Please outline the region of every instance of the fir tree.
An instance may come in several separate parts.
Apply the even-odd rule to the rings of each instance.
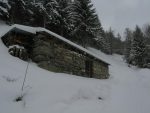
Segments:
[[[148,47],[147,46],[148,50],[148,54],[150,51],[149,47],[150,45],[150,24],[147,24],[143,27],[145,27],[144,31],[144,35],[146,40],[146,44]]]
[[[39,1],[35,2],[36,1],[30,1],[32,2],[28,2],[28,6],[30,13],[30,21],[31,25],[35,26],[46,27],[46,22],[48,21],[49,17],[48,13],[47,13],[46,9],[43,4],[43,1]]]
[[[124,51],[124,44],[122,40],[121,41],[121,36],[118,32],[117,36],[114,37],[113,42],[113,48],[112,48],[114,52],[115,53],[123,55]]]
[[[22,0],[9,0],[9,4],[11,5],[11,8],[9,12],[10,14],[10,19],[11,23],[24,24],[27,22],[28,22],[28,16],[26,7],[26,3]]]
[[[59,20],[60,22],[57,26],[58,32],[57,30],[58,34],[60,34],[61,36],[68,37],[67,33],[68,34],[69,33],[71,24],[68,17],[70,15],[69,10],[69,0],[55,0],[58,2],[59,6],[59,7],[58,11],[60,16]]]
[[[68,12],[69,8],[68,10],[68,2],[69,4],[68,0],[46,0],[43,2],[43,6],[45,7],[48,17],[47,15],[46,22],[46,28],[62,36],[68,37],[67,36],[68,32],[70,28],[69,27],[70,24],[68,20],[68,16],[70,15]]]
[[[127,63],[130,63],[130,57],[131,47],[133,34],[131,30],[128,28],[126,28],[125,31],[125,39],[126,37],[125,42],[125,54],[124,52],[125,59]]]
[[[101,32],[97,32],[97,36],[94,38],[91,46],[100,50],[104,52],[105,53],[109,54],[110,47],[109,49],[109,43],[107,43],[105,32],[102,28],[102,31]]]
[[[9,5],[7,0],[5,1],[0,1],[0,19],[7,21],[8,21],[9,17],[9,9],[11,8],[10,5]]]
[[[97,15],[95,11],[95,8],[93,8],[93,3],[92,5],[91,0],[75,0],[72,5],[71,12],[72,10],[72,16],[74,17],[72,17],[74,24],[74,31],[73,29],[72,33],[78,42],[82,42],[80,43],[84,46],[86,46],[91,42],[92,38],[95,38],[97,34],[97,32],[100,32],[101,30],[101,25]]]
[[[131,64],[135,65],[139,67],[143,67],[143,66],[145,62],[144,63],[145,57],[145,45],[144,36],[141,30],[137,25],[136,28],[134,32],[133,33],[133,39],[130,55],[130,60]]]
[[[115,38],[114,33],[114,32],[110,27],[109,31],[106,31],[105,33],[108,45],[109,45],[109,53],[112,54],[113,54],[113,39]]]
[[[46,23],[46,28],[47,28],[54,32],[57,32],[56,24],[57,26],[60,22],[60,19],[61,17],[58,11],[59,7],[59,5],[57,1],[55,0],[47,0],[44,2],[44,6],[47,12],[49,18],[47,18]]]
[[[146,38],[150,39],[150,24],[146,24],[148,25],[145,25],[144,33],[146,37]]]

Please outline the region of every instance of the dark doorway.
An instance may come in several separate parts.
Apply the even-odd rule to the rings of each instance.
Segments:
[[[85,71],[88,77],[92,78],[93,76],[92,77],[93,73],[93,62],[90,60],[86,60],[85,63]]]

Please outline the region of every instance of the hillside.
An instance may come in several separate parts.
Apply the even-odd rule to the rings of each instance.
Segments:
[[[150,105],[150,69],[140,69],[133,67],[129,68],[126,63],[123,62],[122,56],[116,55],[107,55],[97,50],[90,48],[88,49],[90,50],[111,64],[109,68],[110,70],[110,79],[106,80],[102,80],[86,78],[71,75],[60,73],[55,73],[47,71],[37,67],[35,63],[30,63],[25,84],[24,90],[25,91],[21,92],[21,88],[27,63],[23,61],[8,54],[8,50],[3,44],[0,39],[0,98],[0,113],[62,113],[122,113],[148,113],[150,110],[149,104]],[[0,24],[0,35],[1,35],[10,28],[4,24]],[[15,101],[16,97],[23,95],[23,100],[18,102]]]

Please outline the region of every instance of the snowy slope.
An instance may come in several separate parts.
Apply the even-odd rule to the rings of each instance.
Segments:
[[[21,92],[21,87],[24,77],[25,70],[28,62],[25,62],[8,54],[8,50],[3,44],[0,39],[0,113],[150,113],[150,106],[150,69],[143,69],[129,68],[122,60],[121,56],[117,55],[109,56],[104,54],[97,50],[90,48],[89,49],[100,57],[107,61],[110,65],[110,73],[111,77],[107,80],[100,80],[80,77],[66,74],[49,72],[45,70],[38,68],[34,63],[30,63],[24,90],[25,91]],[[0,36],[4,32],[10,28],[4,24],[0,24]],[[23,101],[17,102],[13,101],[19,96],[24,94]],[[101,96],[102,100],[100,98]]]
[[[121,56],[117,55],[110,56],[106,56],[106,55],[94,49],[89,49],[92,51],[96,53],[102,58],[107,59],[110,64],[111,64],[110,69],[110,73],[112,78],[113,84],[111,84],[111,93],[110,100],[106,103],[110,104],[106,107],[109,107],[102,113],[149,113],[150,111],[150,70],[148,69],[139,69],[134,67],[130,68],[127,65],[123,60]]]

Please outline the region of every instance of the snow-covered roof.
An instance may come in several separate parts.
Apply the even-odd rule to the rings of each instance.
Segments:
[[[99,60],[104,63],[109,65],[109,63],[106,63],[108,62],[103,60],[100,58],[101,57],[97,55],[85,48],[76,44],[69,40],[51,31],[41,27],[34,27],[26,26],[17,24],[13,24],[15,25],[10,26],[10,29],[4,33],[2,33],[4,34],[0,36],[2,37],[3,36],[14,29],[18,29],[29,33],[36,34],[38,32],[44,32],[48,33],[48,34],[53,36],[58,39],[76,48],[84,52],[86,53],[84,54],[87,54]]]

